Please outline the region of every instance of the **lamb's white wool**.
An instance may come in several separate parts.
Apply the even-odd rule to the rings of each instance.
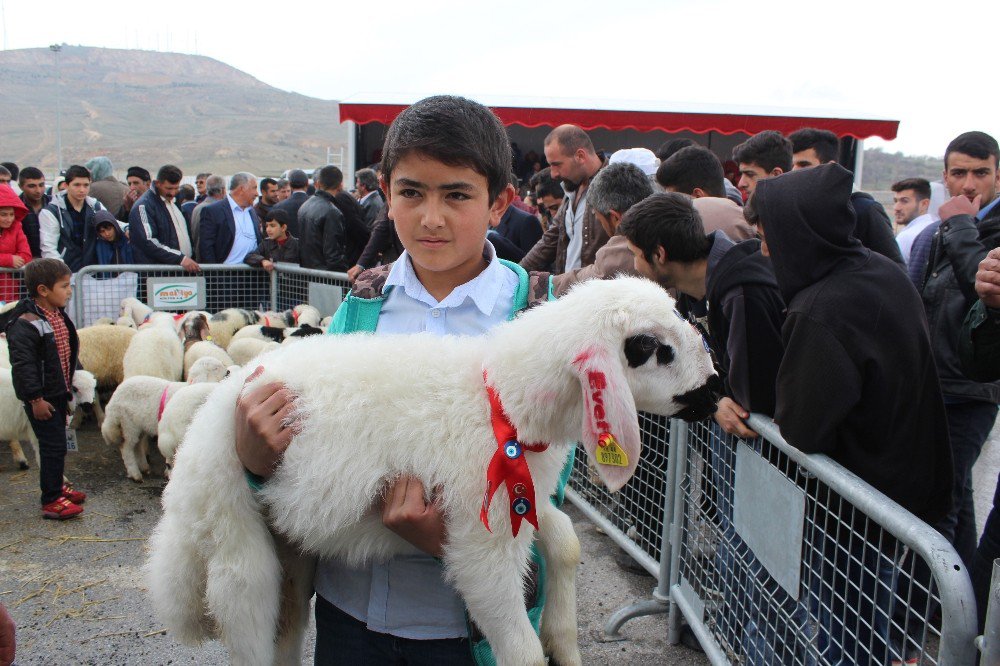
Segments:
[[[283,328],[294,325],[294,318],[286,316],[286,312],[266,311],[256,311],[257,321],[263,325],[275,328]]]
[[[279,343],[252,338],[245,338],[231,341],[227,351],[234,363],[240,366],[246,365],[250,361],[264,352],[270,351],[279,347]]]
[[[124,380],[124,368],[123,364],[126,352],[132,340],[137,334],[136,329],[113,325],[94,325],[77,330],[80,342],[79,360],[83,367],[94,374],[99,388],[113,388]]]
[[[123,358],[123,377],[147,376],[158,377],[168,381],[177,381],[181,379],[183,371],[183,346],[173,327],[172,318],[168,326],[160,320],[151,319],[149,323],[140,329],[131,340]]]
[[[196,412],[204,403],[216,387],[216,383],[197,383],[181,386],[169,399],[164,409],[158,425],[157,447],[167,463],[167,477],[169,478],[174,457],[185,433]],[[237,372],[239,367],[235,366]]]
[[[320,322],[320,327],[324,332],[328,330],[330,323],[332,323],[333,317],[331,314],[330,316],[324,317]]]
[[[133,296],[122,300],[119,313],[120,317],[129,317],[133,322],[136,327],[144,323],[149,315],[153,312],[152,308],[146,305]]]
[[[235,363],[230,354],[212,341],[203,340],[192,343],[187,349],[184,354],[184,375],[188,376],[193,365],[200,359],[208,357],[214,358],[227,367]]]
[[[134,320],[130,317],[126,316],[121,316],[115,323],[115,325],[135,329],[137,329],[137,326]]]
[[[228,347],[234,333],[240,329],[250,324],[256,323],[257,317],[256,313],[246,310],[234,308],[230,308],[221,311],[212,316],[209,321],[210,330],[214,341],[224,349]]]
[[[119,448],[129,478],[140,483],[144,474],[149,473],[148,452],[148,438],[157,435],[161,400],[165,399],[169,403],[173,394],[189,384],[221,381],[228,373],[228,368],[215,358],[202,358],[191,367],[189,383],[171,382],[158,377],[146,376],[127,377],[118,387],[107,404],[102,432],[103,437],[108,444]]]
[[[10,368],[0,368],[0,441],[9,440],[13,458],[22,470],[29,468],[20,441],[30,441],[35,451],[36,464],[40,465],[38,444],[21,401],[15,396],[11,372]],[[73,390],[69,407],[75,412],[85,405],[93,405],[99,420],[103,417],[96,396],[97,384],[93,374],[83,370],[78,370],[74,373]]]
[[[383,526],[374,502],[390,480],[403,473],[418,476],[427,489],[441,485],[448,535],[443,560],[447,578],[463,596],[470,615],[489,640],[500,665],[544,664],[543,642],[559,664],[578,664],[574,581],[579,549],[568,518],[545,499],[554,489],[573,442],[581,440],[592,456],[603,433],[612,432],[628,458],[627,467],[597,466],[608,487],[617,491],[634,471],[641,447],[636,409],[701,418],[714,406],[710,386],[717,379],[700,335],[675,312],[672,299],[654,283],[633,278],[582,283],[559,301],[540,306],[482,337],[386,336],[317,336],[260,357],[264,371],[251,385],[282,380],[298,397],[300,429],[264,490],[255,496],[246,483],[234,446],[234,405],[251,366],[219,385],[193,420],[176,455],[173,476],[163,495],[164,514],[153,536],[147,571],[155,608],[173,635],[183,642],[196,642],[216,631],[238,664],[297,663],[308,606],[310,560],[295,550],[359,563],[414,551],[412,546]],[[500,488],[489,511],[490,533],[479,521],[487,467],[497,449],[484,382],[484,370],[523,442],[551,442],[546,451],[525,453],[536,491],[540,545],[549,565],[541,643],[524,613],[522,582],[533,532],[527,521],[513,538],[506,489]]]
[[[319,310],[313,306],[306,304],[301,304],[296,306],[292,310],[294,315],[295,325],[300,326],[307,324],[314,327],[319,327],[321,319],[321,314]]]
[[[168,330],[173,330],[176,334],[178,330],[178,321],[173,314],[166,312],[152,312],[142,324],[138,328],[142,330],[152,327],[162,327]]]
[[[112,318],[108,317],[101,317],[93,322],[92,326],[108,325],[112,325],[116,322]]]
[[[0,334],[0,368],[10,368],[11,366],[9,355],[9,350],[7,340],[5,334]]]

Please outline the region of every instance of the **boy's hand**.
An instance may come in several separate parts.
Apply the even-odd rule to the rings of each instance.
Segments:
[[[274,263],[271,261],[266,259],[261,262],[262,267],[265,271],[270,272],[274,269]]]
[[[25,265],[25,261],[22,257],[18,255],[13,255],[12,262],[13,268],[20,268]]]
[[[0,603],[0,666],[10,666],[14,661],[16,654],[16,627],[13,620],[2,603]]]
[[[713,417],[718,424],[722,427],[725,432],[736,435],[743,438],[756,438],[758,434],[745,425],[744,420],[749,417],[749,413],[733,400],[727,397],[722,397],[719,402],[717,410]]]
[[[33,415],[36,420],[43,421],[49,420],[54,415],[55,410],[52,404],[43,399],[31,403]]]
[[[199,264],[189,257],[184,256],[180,263],[181,267],[190,272],[197,272],[201,270]]]
[[[280,382],[272,382],[256,388],[248,393],[242,391],[237,401],[235,415],[237,456],[244,467],[252,473],[264,478],[269,478],[297,431],[297,424],[288,422],[294,410],[294,395]],[[246,380],[245,384],[253,380],[264,370],[259,366]]]
[[[419,549],[435,557],[441,557],[446,536],[446,528],[439,498],[440,488],[436,488],[431,500],[427,501],[423,484],[419,479],[409,476],[400,476],[394,483],[383,500],[382,513],[382,521],[385,526]]]
[[[359,265],[355,265],[348,270],[347,273],[349,281],[353,284],[357,277],[363,270]]]

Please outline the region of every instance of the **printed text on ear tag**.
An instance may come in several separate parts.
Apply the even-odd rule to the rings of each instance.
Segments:
[[[597,463],[605,465],[627,467],[629,463],[627,455],[619,445],[613,434],[605,433],[598,438],[598,447],[596,452],[597,458]]]

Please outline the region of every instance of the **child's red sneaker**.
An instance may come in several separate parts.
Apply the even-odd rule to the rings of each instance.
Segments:
[[[87,495],[83,492],[74,490],[70,484],[67,483],[63,485],[62,492],[62,497],[67,499],[74,504],[82,504],[85,502]]]
[[[75,517],[83,513],[83,508],[73,503],[64,497],[60,498],[48,504],[42,506],[43,518],[47,519],[64,520]]]

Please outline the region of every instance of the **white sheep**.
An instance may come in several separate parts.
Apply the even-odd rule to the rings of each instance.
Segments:
[[[125,379],[141,375],[158,377],[168,381],[177,381],[181,379],[183,371],[183,346],[173,326],[173,320],[154,317],[135,334],[130,343],[123,358],[123,374]]]
[[[305,324],[315,327],[319,327],[322,315],[318,309],[313,306],[306,304],[300,304],[291,309],[295,326],[301,326]]]
[[[135,322],[131,317],[127,316],[121,316],[115,323],[115,325],[128,328],[137,329],[137,326]]]
[[[322,329],[305,324],[295,327],[278,327],[259,325],[245,326],[234,334],[231,343],[247,339],[253,339],[283,343],[292,338],[301,338],[323,333]]]
[[[127,378],[119,385],[106,406],[104,423],[101,430],[105,443],[119,448],[128,478],[141,483],[144,475],[149,472],[148,451],[148,438],[157,435],[159,417],[174,393],[188,384],[170,381],[151,376],[135,376]],[[221,381],[228,374],[228,368],[214,358],[203,358],[192,367],[188,383],[211,382]]]
[[[210,357],[218,359],[226,367],[235,364],[227,352],[215,343],[212,338],[208,321],[208,313],[196,311],[185,315],[182,319],[179,333],[183,340],[184,351],[183,366],[185,379],[190,372],[193,365],[201,358]]]
[[[98,388],[110,389],[120,384],[124,377],[124,360],[126,352],[132,340],[137,334],[136,329],[115,325],[93,325],[77,330],[80,343],[79,359],[82,366],[96,376]]]
[[[234,333],[246,326],[257,322],[257,315],[252,311],[234,308],[229,308],[212,315],[209,321],[211,333],[214,341],[223,348],[227,348]]]
[[[13,458],[22,470],[28,468],[27,460],[20,442],[29,440],[34,448],[36,463],[40,465],[40,454],[37,440],[33,432],[22,402],[15,395],[10,368],[0,368],[0,440],[9,440]],[[72,384],[73,388],[70,401],[70,409],[74,412],[85,405],[94,405],[96,400],[96,391],[97,383],[94,375],[84,370],[77,370],[74,375]],[[61,418],[58,414],[51,418]]]
[[[149,316],[153,313],[153,309],[134,297],[131,297],[121,300],[119,317],[127,317],[131,319],[136,327],[145,323]]]
[[[241,366],[245,365],[253,359],[261,354],[279,347],[279,343],[270,340],[266,341],[255,338],[246,338],[232,341],[226,351],[230,356],[234,364]]]
[[[265,326],[276,328],[284,328],[296,325],[292,310],[282,312],[272,311],[258,311],[254,311],[258,322]]]
[[[701,336],[675,312],[673,300],[654,283],[634,277],[582,283],[561,299],[538,307],[480,337],[390,336],[318,336],[259,358],[265,370],[246,389],[281,380],[296,396],[298,431],[264,490],[255,494],[248,486],[234,447],[235,405],[250,367],[219,385],[195,417],[176,456],[172,478],[163,495],[164,514],[152,537],[146,571],[155,609],[174,637],[188,643],[218,635],[238,665],[298,664],[311,589],[311,556],[338,557],[353,565],[415,551],[411,545],[383,526],[375,503],[390,482],[400,474],[416,475],[428,489],[440,486],[448,536],[442,557],[446,578],[462,596],[471,617],[490,642],[500,666],[544,665],[543,643],[560,665],[581,664],[576,640],[575,573],[580,549],[568,517],[548,502],[574,441],[580,440],[591,457],[601,448],[599,471],[610,490],[618,490],[634,472],[641,446],[636,409],[700,419],[715,409],[713,387],[719,383]],[[500,488],[488,513],[490,531],[479,521],[488,467],[512,445],[497,446],[486,383],[495,391],[521,443],[549,442],[547,448],[523,452],[536,490],[512,501]],[[549,567],[540,642],[526,616],[522,593],[533,531],[525,521],[513,537],[511,513],[533,499],[537,513],[539,545]]]
[[[166,477],[170,477],[170,472],[176,452],[182,441],[185,433],[197,411],[204,403],[217,385],[211,382],[202,382],[184,385],[175,391],[168,399],[164,408],[158,424],[157,446],[166,461]],[[232,366],[238,371],[238,366]]]

